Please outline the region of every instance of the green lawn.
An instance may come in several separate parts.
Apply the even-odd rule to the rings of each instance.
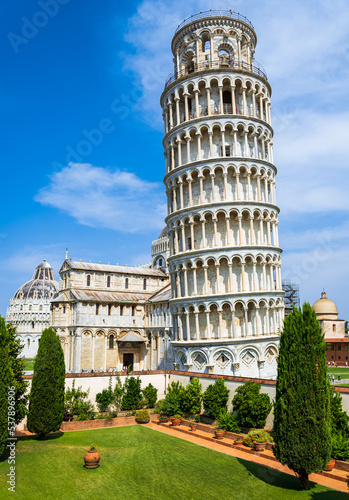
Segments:
[[[333,374],[336,382],[338,379],[338,375],[340,375],[342,380],[345,379],[349,379],[349,366],[348,368],[338,367],[327,367],[327,373],[331,374],[331,379]],[[344,384],[339,384],[342,385]]]
[[[25,365],[24,370],[27,371],[32,371],[34,368],[34,359],[26,358],[25,360],[24,358]]]
[[[328,489],[319,485],[313,485],[310,491],[302,491],[296,478],[264,467],[198,446],[175,437],[166,435],[139,425],[135,426],[74,432],[57,435],[43,441],[28,439],[19,440],[17,444],[16,467],[16,493],[7,492],[7,487],[4,480],[0,482],[0,498],[22,500],[54,499],[65,500],[83,499],[148,500],[251,500],[290,499],[338,500],[348,498],[346,494]],[[83,467],[83,457],[90,444],[96,445],[101,455],[100,468],[89,471]],[[0,463],[0,477],[4,478],[10,469],[6,460]]]

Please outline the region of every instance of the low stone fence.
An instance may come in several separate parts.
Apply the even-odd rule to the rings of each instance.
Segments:
[[[104,419],[96,419],[92,420],[80,421],[62,422],[60,430],[63,432],[69,431],[86,430],[101,428],[123,426],[132,425],[136,424],[134,416],[123,416],[119,417]]]

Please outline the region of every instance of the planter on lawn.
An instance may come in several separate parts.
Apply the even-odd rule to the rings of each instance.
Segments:
[[[94,446],[91,446],[89,450],[86,453],[84,457],[85,464],[85,468],[91,469],[99,467],[100,456],[98,452]]]

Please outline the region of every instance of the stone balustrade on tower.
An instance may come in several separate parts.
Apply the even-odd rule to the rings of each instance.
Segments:
[[[275,181],[277,170],[273,163],[273,130],[271,124],[271,88],[265,72],[254,58],[257,39],[253,26],[247,19],[230,11],[218,12],[210,11],[190,18],[179,26],[173,38],[174,71],[166,82],[161,98],[165,131],[163,142],[166,165],[165,181],[168,204],[167,224],[170,246],[169,268],[172,286],[171,311],[174,317],[175,338],[172,345],[178,366],[197,371],[210,371],[251,376],[275,376],[279,334],[284,316],[284,307],[281,277],[281,252],[278,235],[278,208],[276,204]]]

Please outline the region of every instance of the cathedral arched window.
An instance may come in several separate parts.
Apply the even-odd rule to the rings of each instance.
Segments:
[[[111,285],[111,277],[109,276],[107,276],[107,287],[109,288]]]
[[[87,286],[90,286],[91,282],[91,276],[89,275],[87,275],[87,281],[86,282]]]
[[[129,279],[127,278],[125,278],[125,289],[128,289],[129,285]]]
[[[146,290],[147,286],[147,280],[145,279],[143,279],[143,290]]]
[[[109,349],[114,349],[114,337],[115,336],[111,335],[109,337]]]
[[[27,342],[27,346],[30,347],[30,340],[28,337]]]

